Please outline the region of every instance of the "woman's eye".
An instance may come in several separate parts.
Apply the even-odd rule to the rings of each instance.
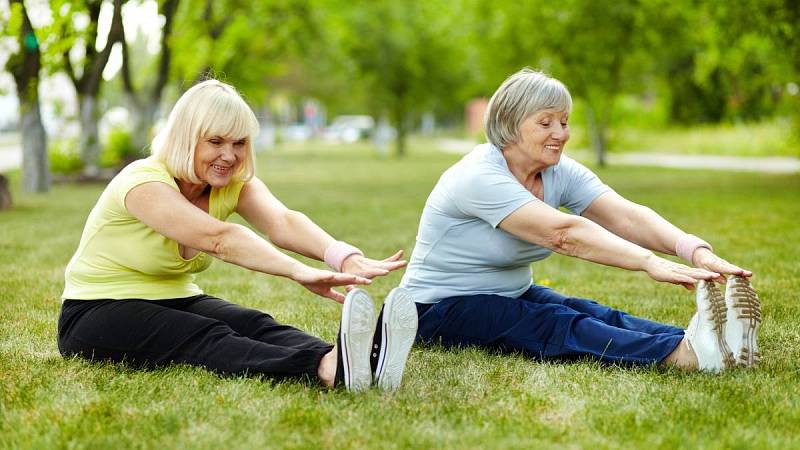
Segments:
[[[550,126],[550,122],[540,122],[540,125],[547,127]]]

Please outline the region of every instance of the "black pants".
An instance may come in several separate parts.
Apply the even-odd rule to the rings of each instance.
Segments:
[[[204,367],[219,373],[232,374],[260,374],[280,378],[306,375],[316,380],[320,359],[332,349],[332,345],[292,327],[278,323],[268,314],[239,306],[211,296],[201,295],[187,298],[155,301],[134,299],[126,300],[67,300],[63,303],[58,326],[58,347],[63,356],[77,355],[94,360],[123,361],[136,367],[150,368],[173,363],[185,363]]]

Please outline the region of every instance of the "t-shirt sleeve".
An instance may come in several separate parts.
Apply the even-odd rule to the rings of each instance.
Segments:
[[[174,181],[168,173],[155,167],[143,166],[139,166],[130,170],[117,179],[113,192],[113,199],[116,206],[122,211],[126,211],[125,203],[125,199],[130,190],[139,185],[150,182],[162,182],[168,185],[177,191],[178,189]]]
[[[500,222],[513,212],[531,201],[538,201],[536,197],[511,176],[498,169],[480,167],[467,170],[459,174],[453,174],[457,177],[452,185],[451,194],[455,205],[458,210],[467,216],[480,218],[496,228]]]
[[[597,175],[583,165],[567,157],[562,155],[562,160],[559,165],[560,177],[564,186],[562,193],[560,204],[574,213],[579,215],[600,195],[611,190],[611,188],[602,182]]]

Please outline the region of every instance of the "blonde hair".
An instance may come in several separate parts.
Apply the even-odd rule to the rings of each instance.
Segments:
[[[519,125],[530,115],[543,110],[552,109],[561,112],[571,112],[572,106],[572,99],[568,90],[560,81],[545,74],[526,67],[506,79],[492,96],[487,107],[484,117],[484,124],[487,140],[501,150],[509,145],[519,141]]]
[[[235,181],[249,181],[254,174],[255,166],[252,140],[259,133],[259,124],[252,110],[232,86],[213,79],[199,83],[187,90],[178,100],[169,115],[166,125],[152,141],[152,155],[164,162],[174,178],[197,184],[202,182],[195,173],[194,164],[195,149],[199,140],[205,136],[220,136],[235,140],[246,139],[246,157],[233,177]]]

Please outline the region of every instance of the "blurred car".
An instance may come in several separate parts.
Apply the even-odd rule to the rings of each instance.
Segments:
[[[289,125],[284,128],[283,129],[281,134],[283,139],[287,141],[291,141],[300,142],[307,141],[313,137],[313,131],[311,127],[307,125],[300,123]]]
[[[336,117],[325,131],[324,136],[325,140],[351,143],[371,136],[375,127],[375,121],[371,116],[365,115],[342,115]]]

